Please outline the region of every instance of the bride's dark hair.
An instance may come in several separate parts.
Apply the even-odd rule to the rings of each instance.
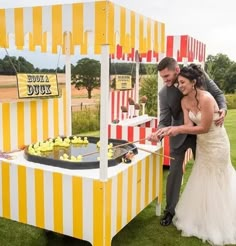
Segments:
[[[178,76],[181,76],[190,80],[191,81],[195,81],[195,85],[194,83],[193,86],[196,91],[195,98],[197,102],[197,106],[200,110],[199,105],[199,100],[197,98],[197,92],[196,88],[203,88],[203,84],[202,82],[204,78],[204,72],[201,67],[193,63],[189,65],[182,68],[179,73]]]
[[[194,81],[195,80],[196,82],[194,86],[196,88],[201,88],[202,86],[202,81],[204,74],[204,73],[200,66],[199,66],[195,64],[191,64],[188,66],[186,66],[181,69],[179,75],[180,75],[190,80],[190,81]]]

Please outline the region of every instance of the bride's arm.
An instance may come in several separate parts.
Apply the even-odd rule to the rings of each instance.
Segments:
[[[166,135],[173,136],[180,134],[198,134],[207,133],[209,130],[213,120],[214,112],[214,107],[215,103],[214,99],[211,95],[205,94],[207,95],[204,95],[199,103],[201,110],[201,120],[199,125],[195,126],[187,124],[179,126],[172,127],[168,129]],[[184,120],[186,120],[186,124],[190,119],[186,119],[188,118],[188,113],[187,109],[183,109],[184,113]]]

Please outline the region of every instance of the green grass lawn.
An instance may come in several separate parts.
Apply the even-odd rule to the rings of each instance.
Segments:
[[[173,225],[166,227],[160,226],[160,218],[155,216],[155,207],[156,201],[154,201],[137,216],[114,237],[112,241],[112,246],[122,246],[126,245],[141,246],[184,246],[200,246],[202,245],[207,246],[207,243],[203,243],[197,238],[183,238]],[[0,246],[47,246],[45,245],[51,246],[55,245],[60,246],[68,245],[72,246],[76,245],[81,246],[86,246],[90,245],[89,243],[84,241],[61,235],[54,233],[48,233],[44,230],[27,225],[1,218],[0,221]],[[236,110],[229,110],[225,121],[225,125],[231,142],[231,156],[234,167],[236,167],[236,134],[232,132],[236,132]],[[187,166],[182,189],[183,189],[186,182],[191,171],[192,165],[192,161]],[[165,183],[168,170],[164,170],[164,183],[163,187],[165,187]],[[89,135],[99,136],[99,132],[95,132]],[[163,200],[165,202],[165,190]],[[163,209],[165,205],[163,204]]]

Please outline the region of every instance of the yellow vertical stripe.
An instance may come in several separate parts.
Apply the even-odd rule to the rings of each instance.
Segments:
[[[133,195],[132,191],[133,183],[133,166],[130,166],[128,170],[128,187],[127,192],[128,190],[127,199],[127,222],[131,221],[132,217],[132,201]]]
[[[150,173],[149,175],[150,169],[150,155],[146,157],[145,160],[145,208],[149,203],[149,189],[150,189],[149,185]]]
[[[24,138],[25,134],[24,119],[24,102],[17,102],[17,124],[18,140],[18,148],[20,148],[24,146],[25,142]]]
[[[0,29],[0,47],[6,47],[7,42],[7,38],[6,27],[5,11],[4,9],[0,9],[0,24],[1,22]]]
[[[131,50],[131,38],[129,34],[126,34],[125,39],[124,53],[126,53],[126,54],[130,52]]]
[[[53,5],[52,8],[52,53],[57,53],[57,45],[62,45],[62,5]],[[70,18],[69,16],[68,18]]]
[[[29,33],[29,50],[31,51],[35,51],[35,46],[33,41],[33,37],[32,33]]]
[[[164,53],[165,53],[165,43],[166,39],[165,32],[165,24],[163,23],[161,23],[161,52]]]
[[[73,36],[72,35],[73,44],[76,45],[81,45],[83,42],[83,37],[84,29],[83,31],[84,26],[84,22],[83,9],[84,4],[82,3],[74,3],[76,4],[72,4],[72,13],[73,17],[72,26],[73,24],[72,28]]]
[[[138,214],[140,212],[141,208],[141,173],[142,161],[138,161],[137,166],[137,189],[136,204],[136,214]]]
[[[18,49],[22,49],[24,45],[24,35],[23,18],[23,8],[15,8],[14,11],[15,17],[14,22],[15,20],[15,43]]]
[[[159,158],[159,190],[158,195],[159,193],[158,198],[158,203],[161,203],[162,202],[163,192],[163,158],[161,155]],[[163,146],[159,151],[159,153],[163,155],[164,153]]]
[[[69,33],[69,37],[70,49],[70,55],[73,55],[74,53],[74,47],[72,39],[72,35],[73,34]]]
[[[121,46],[125,46],[126,30],[126,11],[124,7],[120,7],[120,44]]]
[[[115,53],[116,44],[115,43],[114,23],[114,4],[110,2],[108,2],[109,7],[108,8],[108,42],[110,45],[110,53],[113,54]]]
[[[157,155],[153,155],[153,172],[152,187],[152,199],[156,198],[157,184]],[[159,164],[158,167],[159,169]]]
[[[145,52],[144,47],[144,18],[141,14],[139,17],[139,52],[141,53]]]
[[[43,35],[42,39],[41,52],[47,52],[47,32],[44,32]]]
[[[107,16],[108,4],[106,1],[103,1],[99,2],[95,2],[95,35],[94,39],[97,45],[98,44],[106,44],[108,40],[107,39],[107,18],[106,20]]]
[[[27,223],[27,197],[26,192],[27,188],[25,187],[27,186],[26,181],[26,167],[24,166],[18,166],[18,196],[19,218],[19,222],[26,223]]]
[[[3,103],[2,106],[2,119],[3,139],[3,151],[11,151],[11,145],[10,138],[11,140],[10,124],[11,120],[10,113],[10,104],[8,103]]]
[[[44,222],[45,224],[44,217],[44,177],[43,173],[44,174],[43,170],[37,169],[35,169],[35,208],[36,226],[43,228],[44,228]]]
[[[150,19],[148,17],[147,24],[147,42],[146,47],[147,51],[151,50],[151,25],[152,23]]]
[[[116,218],[117,223],[116,228],[116,232],[120,231],[120,230],[122,227],[122,191],[123,181],[123,177],[122,173],[119,173],[117,177],[117,220]]]
[[[86,32],[84,33],[84,37],[83,44],[81,46],[80,52],[82,55],[86,55],[88,52],[88,33]]]
[[[155,21],[154,26],[154,43],[153,47],[154,45],[154,50],[155,52],[159,52],[159,47],[158,40],[160,33],[159,35],[158,28],[158,23],[159,22]]]
[[[48,118],[48,100],[42,100],[42,108],[43,120],[42,124],[43,122],[42,126],[43,124],[43,140],[46,140],[48,137],[48,123],[49,125]]]
[[[95,180],[94,182],[93,180],[93,236],[94,236],[92,245],[93,244],[95,246],[99,246],[104,245],[103,239],[104,229],[104,203],[105,205],[104,196],[104,183],[100,181]]]
[[[58,173],[53,173],[53,203],[54,221],[54,231],[59,233],[63,233],[63,204],[62,183],[62,174]]]
[[[55,98],[53,100],[53,111],[54,109],[53,115],[54,119],[53,117],[54,121],[54,136],[58,136],[59,134],[59,116],[58,109],[59,111],[58,104],[58,100],[59,99]]]
[[[37,123],[37,106],[36,101],[31,101],[30,104],[30,113],[31,117],[30,121],[31,123],[30,127],[31,133],[31,142],[34,143],[38,140],[37,137],[37,126],[38,128]]]
[[[73,208],[73,237],[80,238],[82,238],[83,234],[83,202],[82,204],[83,199],[82,178],[80,177],[72,177],[72,190]]]
[[[136,36],[135,29],[135,12],[133,11],[130,12],[131,18],[131,47],[134,48],[135,48],[135,41],[136,37],[135,34]]]
[[[10,200],[10,164],[2,161],[1,163],[2,173],[2,213],[3,217],[11,219],[9,218],[11,217],[10,210],[10,205],[11,207]]]
[[[110,178],[105,184],[105,205],[106,203],[105,210],[105,245],[110,245],[111,241],[111,196],[112,188],[111,190],[112,185],[112,181]]]
[[[33,39],[34,45],[41,45],[42,43],[42,7],[34,7],[32,8],[33,10]]]

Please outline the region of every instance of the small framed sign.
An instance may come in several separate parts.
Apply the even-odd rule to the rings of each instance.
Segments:
[[[132,80],[131,75],[116,75],[115,78],[115,89],[118,90],[128,90],[132,89]]]

